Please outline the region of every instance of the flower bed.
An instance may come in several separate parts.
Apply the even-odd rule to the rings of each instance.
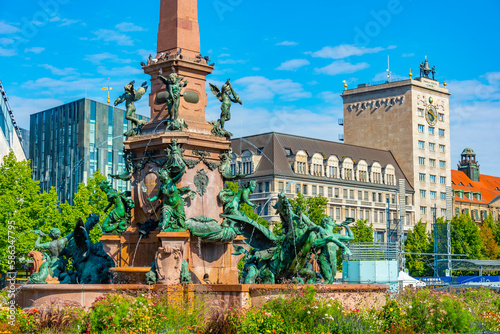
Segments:
[[[228,334],[283,333],[289,334],[298,333],[322,334],[345,333],[456,333],[490,331],[500,331],[500,297],[496,292],[485,289],[472,289],[454,293],[446,293],[429,290],[408,290],[395,296],[387,295],[385,305],[377,308],[344,306],[340,301],[328,298],[318,298],[314,289],[310,288],[294,294],[268,300],[262,306],[248,309],[238,309],[213,306],[213,302],[200,298],[194,302],[185,298],[181,294],[153,293],[149,291],[111,293],[96,300],[90,308],[84,309],[77,304],[58,301],[39,309],[25,310],[17,309],[15,326],[9,325],[7,318],[8,310],[0,307],[0,332],[73,333],[166,333]]]

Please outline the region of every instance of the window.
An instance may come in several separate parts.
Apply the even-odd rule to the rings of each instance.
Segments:
[[[374,222],[377,223],[378,221],[378,214],[375,210],[374,215]]]
[[[419,157],[419,165],[424,166],[425,164],[425,158],[423,157]]]
[[[381,202],[382,202],[382,193],[378,193],[378,201]]]
[[[359,171],[359,181],[362,182],[367,182],[367,171]]]
[[[423,206],[421,206],[420,209],[420,213],[423,215],[427,214],[427,207]]]
[[[347,189],[343,189],[343,198],[346,199],[347,199],[348,195],[348,190]]]
[[[316,196],[317,194],[317,186],[313,185],[312,188],[312,196]]]
[[[373,175],[373,183],[377,183],[380,184],[381,182],[381,173],[378,173],[374,172]]]
[[[360,210],[359,219],[364,219],[364,211],[362,210]]]
[[[258,184],[258,192],[261,193],[263,192],[263,184],[264,183],[260,182]]]
[[[426,198],[426,190],[420,190],[420,197],[422,198]]]
[[[284,182],[278,182],[278,190],[280,193],[284,191]]]
[[[424,182],[425,182],[426,176],[424,173],[419,173],[419,181]]]
[[[334,218],[334,209],[332,208],[330,208],[330,217]]]
[[[444,121],[444,114],[440,113],[438,115],[438,120],[440,121]]]
[[[342,219],[341,218],[340,208],[336,208],[336,215],[335,219],[338,220]]]
[[[439,145],[439,152],[444,153],[445,151],[445,146],[443,145]]]
[[[440,199],[442,200],[446,200],[446,192],[441,192],[440,195]]]
[[[428,131],[430,135],[434,135],[434,129],[436,128],[432,127],[430,127],[429,126]]]
[[[443,129],[439,129],[439,135],[440,137],[444,137],[445,135],[445,130]]]
[[[423,141],[418,141],[418,148],[420,149],[424,149],[425,147],[425,142]]]
[[[319,195],[324,196],[324,187],[323,186],[319,186],[318,192],[319,190]]]
[[[435,167],[436,160],[434,159],[429,159],[429,166],[431,167]]]
[[[306,184],[303,184],[303,189],[302,193],[305,195],[307,195],[307,192],[308,188]]]
[[[265,190],[266,192],[270,192],[270,183],[269,182],[265,182]]]
[[[372,193],[372,201],[375,202],[377,201],[377,194],[376,193]]]
[[[420,133],[424,133],[424,125],[419,124],[418,127],[418,132]]]
[[[429,150],[431,151],[435,151],[435,143],[429,143]]]
[[[436,183],[436,175],[429,175],[430,182],[432,183]]]
[[[446,184],[446,177],[442,176],[440,178],[440,184],[444,184],[442,185]]]
[[[439,167],[444,169],[445,167],[446,169],[446,161],[444,161],[440,160],[439,163]]]
[[[367,201],[368,201],[368,191],[365,191],[364,194],[364,200]]]
[[[331,197],[329,198],[333,197],[333,189],[334,188],[330,187],[328,189],[328,197]]]
[[[384,242],[384,232],[380,231],[375,231],[375,235],[374,236],[375,242]]]
[[[442,217],[446,217],[446,209],[442,208],[441,209],[441,215]]]
[[[354,199],[354,190],[351,189],[349,192],[349,199]]]
[[[437,212],[435,207],[431,207],[431,214],[433,217],[437,215]]]
[[[337,178],[337,169],[338,171],[337,167],[332,166],[328,166],[327,172],[328,170],[328,176],[331,178]]]
[[[424,115],[424,109],[420,108],[418,108],[418,115],[419,117],[423,117]]]
[[[339,192],[340,192],[339,188],[335,188],[335,198],[339,198]]]
[[[432,199],[436,199],[437,192],[435,191],[430,191],[430,198]]]
[[[358,191],[358,200],[362,200],[362,191]]]

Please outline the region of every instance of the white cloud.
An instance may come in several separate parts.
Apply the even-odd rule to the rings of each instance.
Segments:
[[[65,76],[76,75],[78,74],[76,69],[72,68],[68,68],[60,69],[48,64],[41,64],[37,66],[44,68],[48,70],[53,74],[59,76]]]
[[[152,50],[143,49],[139,49],[138,51],[137,49],[137,54],[139,54],[141,58],[141,59],[146,60],[149,56],[150,55],[156,55],[156,51],[151,49]]]
[[[225,53],[221,54],[217,57],[221,58],[226,57],[230,57],[230,54],[228,53]]]
[[[415,53],[403,53],[402,57],[414,57],[415,55]]]
[[[138,67],[126,66],[117,68],[117,67],[109,69],[103,66],[99,66],[97,70],[97,72],[105,76],[115,76],[113,77],[122,76],[131,76],[135,74],[143,74],[143,70]]]
[[[327,102],[332,103],[332,102],[339,103],[339,101],[341,106],[342,104],[342,103],[340,95],[338,92],[326,91],[319,93],[318,96],[320,98]]]
[[[471,80],[457,81],[449,81],[447,87],[453,95],[452,100],[459,101],[472,100],[470,101],[489,100],[499,98],[498,94],[500,90],[499,86],[485,84],[480,81],[476,79]]]
[[[314,57],[334,59],[341,59],[346,58],[352,56],[360,56],[366,54],[382,52],[385,49],[381,47],[370,48],[362,47],[358,47],[354,45],[340,45],[333,47],[327,46],[322,49],[311,54]]]
[[[30,48],[27,48],[25,49],[25,53],[30,53],[39,54],[43,52],[46,49],[42,47],[34,47]]]
[[[61,20],[61,24],[57,25],[60,27],[63,27],[72,25],[80,22],[79,20],[67,19],[65,18]]]
[[[35,90],[39,94],[47,94],[54,95],[61,94],[66,94],[78,92],[79,96],[84,96],[87,90],[100,90],[101,87],[108,85],[105,79],[91,79],[85,78],[75,79],[69,78],[55,79],[47,77],[43,77],[36,80],[30,80],[22,84],[22,88],[26,89]],[[69,99],[72,96],[68,96]]]
[[[21,32],[21,31],[19,28],[1,21],[0,22],[0,34],[11,34]]]
[[[16,96],[9,96],[10,103],[12,107],[15,118],[21,128],[29,129],[30,123],[30,115],[34,113],[49,109],[56,106],[63,104],[63,101],[56,99],[49,98],[39,99],[29,99]]]
[[[301,67],[309,65],[310,63],[308,60],[304,59],[292,59],[294,60],[290,60],[283,63],[277,68],[276,69],[278,70],[295,71]]]
[[[147,30],[143,28],[134,24],[134,23],[127,22],[123,22],[121,23],[116,25],[115,27],[119,30],[125,32],[137,32],[143,31]]]
[[[493,84],[500,84],[500,72],[488,72],[490,73],[486,73],[486,78],[488,82],[488,83]]]
[[[106,42],[113,42],[121,46],[133,46],[134,44],[130,37],[124,34],[122,34],[113,30],[105,29],[100,29],[92,33],[96,36],[95,40],[102,40]]]
[[[117,55],[109,53],[110,52],[103,52],[105,53],[95,54],[85,56],[84,60],[89,61],[93,63],[98,65],[102,63],[104,61],[108,61],[116,63],[129,63],[133,62],[129,59],[120,59]]]
[[[0,47],[0,57],[11,57],[17,55],[17,53],[15,49],[8,49]]]
[[[320,74],[335,75],[339,74],[352,73],[368,68],[369,64],[365,62],[361,63],[354,64],[347,62],[343,60],[337,60],[327,66],[320,68],[315,68],[315,72]]]
[[[241,60],[229,59],[225,59],[223,60],[219,60],[219,63],[222,64],[243,64],[247,62],[249,60]]]
[[[294,46],[298,45],[298,43],[293,41],[284,41],[279,43],[275,44],[278,46]]]
[[[278,97],[283,100],[291,101],[311,97],[311,93],[304,90],[301,84],[288,79],[277,79],[273,80],[260,76],[250,76],[239,79],[234,82],[235,86],[243,87],[239,92],[240,96],[245,100],[251,101],[254,100],[270,100],[276,97]]]
[[[2,45],[6,46],[14,43],[15,41],[13,39],[7,38],[0,38],[0,45]]]

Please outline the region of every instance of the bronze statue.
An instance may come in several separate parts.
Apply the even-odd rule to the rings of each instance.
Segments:
[[[169,124],[167,127],[168,130],[182,130],[182,128],[187,127],[186,123],[182,120],[179,120],[179,110],[181,97],[183,96],[182,89],[188,85],[187,79],[183,81],[184,77],[178,75],[174,70],[167,78],[158,73],[159,80],[166,85],[167,91],[169,95],[167,99],[167,107],[169,115]]]
[[[71,233],[65,237],[61,237],[61,231],[57,228],[52,228],[48,236],[53,240],[52,241],[43,243],[41,242],[42,238],[47,236],[46,234],[41,231],[35,231],[39,236],[35,243],[35,248],[48,250],[49,254],[47,257],[47,261],[48,271],[51,276],[57,278],[61,273],[65,271],[65,267],[59,258],[62,252],[65,247],[68,240],[72,237],[73,233]]]
[[[147,200],[151,202],[157,201],[160,197],[160,195],[163,195],[162,206],[162,219],[160,223],[160,227],[162,231],[177,231],[186,229],[185,220],[186,222],[186,216],[184,206],[185,204],[183,196],[187,194],[192,200],[196,195],[196,193],[192,191],[189,186],[178,189],[177,185],[180,181],[185,172],[185,168],[184,166],[178,174],[172,177],[170,171],[166,165],[158,173],[161,183],[159,193],[155,196]]]
[[[210,84],[211,91],[222,104],[221,109],[221,115],[219,120],[210,122],[214,127],[212,131],[214,135],[230,138],[232,134],[225,130],[225,122],[231,120],[231,115],[230,111],[232,103],[237,103],[242,104],[242,101],[239,96],[234,90],[230,82],[229,78],[219,91],[217,86]]]
[[[107,206],[104,210],[106,213],[113,205],[114,208],[105,219],[102,225],[103,232],[108,233],[114,232],[121,235],[129,226],[131,218],[131,211],[135,204],[132,200],[128,198],[126,192],[120,193],[111,187],[111,184],[107,181],[102,181],[98,183],[100,187],[106,194],[109,202]]]
[[[127,131],[124,135],[128,136],[127,137],[136,135],[140,133],[146,121],[138,119],[135,113],[136,109],[135,102],[139,101],[146,92],[148,87],[146,82],[143,83],[139,89],[135,90],[134,85],[136,81],[133,81],[124,87],[125,92],[119,97],[115,100],[114,105],[116,106],[126,101],[126,114],[125,118],[133,123],[134,129]]]
[[[256,185],[255,181],[251,180],[243,186],[243,188],[236,193],[229,189],[223,189],[219,194],[219,199],[221,200],[224,210],[224,214],[233,215],[245,215],[240,210],[242,204],[245,203],[254,208],[258,206],[249,200],[249,196],[255,189]]]

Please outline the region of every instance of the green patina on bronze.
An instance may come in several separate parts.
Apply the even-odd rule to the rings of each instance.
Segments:
[[[224,85],[220,89],[216,86],[210,83],[210,87],[212,92],[220,102],[222,102],[220,119],[209,123],[213,125],[212,134],[230,139],[232,135],[230,132],[225,129],[225,123],[231,119],[231,115],[230,111],[232,103],[237,103],[242,104],[242,101],[239,96],[234,90],[231,83],[229,78]]]
[[[135,102],[139,101],[146,92],[148,87],[146,82],[143,83],[139,89],[135,90],[134,85],[136,81],[133,81],[124,87],[125,92],[119,97],[115,100],[114,105],[116,106],[126,101],[126,113],[125,118],[133,123],[133,129],[130,130],[124,133],[124,136],[128,137],[132,137],[138,135],[142,132],[142,128],[147,121],[137,119],[136,111]]]
[[[175,131],[181,130],[188,127],[185,121],[179,118],[179,114],[180,100],[183,95],[182,89],[186,87],[188,83],[186,79],[183,82],[184,77],[180,76],[174,71],[167,78],[158,73],[158,78],[166,87],[168,93],[163,96],[166,101],[169,118],[168,117],[166,130]],[[157,102],[161,102],[158,99]]]
[[[130,226],[130,222],[132,217],[131,212],[135,205],[126,192],[119,193],[117,190],[113,189],[108,181],[101,181],[99,184],[100,188],[106,193],[109,202],[107,206],[104,210],[106,213],[112,206],[114,208],[105,219],[102,225],[103,232],[121,234]]]
[[[192,277],[191,279],[191,274],[189,270],[188,263],[189,262],[185,261],[182,264],[180,274],[180,283],[183,284],[193,284]]]

